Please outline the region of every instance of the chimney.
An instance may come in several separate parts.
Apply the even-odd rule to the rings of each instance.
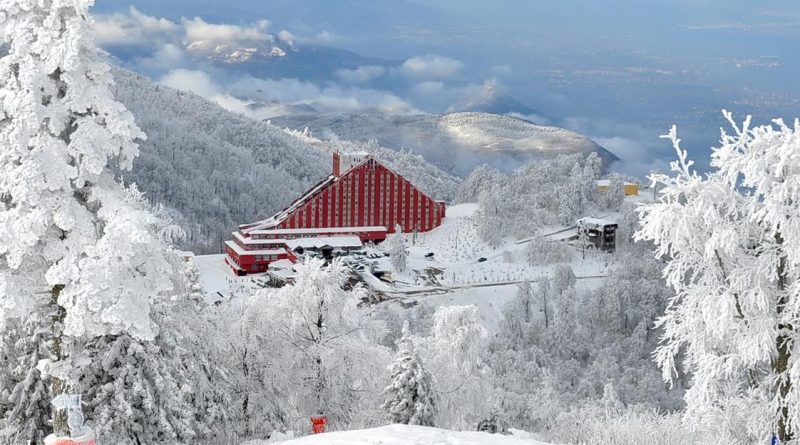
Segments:
[[[339,177],[341,173],[341,160],[340,155],[338,151],[333,152],[333,162],[332,173],[335,177]]]

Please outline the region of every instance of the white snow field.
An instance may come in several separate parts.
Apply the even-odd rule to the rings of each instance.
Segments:
[[[507,239],[498,247],[492,247],[482,241],[477,234],[473,217],[478,208],[478,204],[468,203],[450,207],[441,226],[427,233],[418,233],[415,242],[412,234],[405,234],[409,254],[406,271],[392,273],[397,280],[391,285],[368,274],[360,274],[371,289],[384,294],[385,298],[406,304],[421,303],[431,307],[475,305],[479,308],[480,322],[493,333],[502,319],[502,307],[515,294],[518,284],[524,280],[536,281],[550,274],[556,265],[530,266],[525,258],[526,241]],[[200,272],[201,284],[212,301],[227,297],[239,289],[258,289],[262,274],[239,277],[234,276],[224,261],[224,255],[202,255],[194,258]],[[579,251],[575,250],[569,263],[578,278],[578,289],[593,289],[602,284],[602,278],[609,273],[607,261],[603,255],[594,255],[583,258]],[[382,256],[372,260],[380,269],[393,270],[390,259]],[[543,227],[544,233],[574,233],[573,229],[563,226]],[[427,273],[431,268],[441,270],[439,275],[432,277]],[[433,258],[426,258],[427,253],[434,253]],[[375,250],[382,251],[387,246],[380,246]],[[615,218],[616,214],[603,215]]]
[[[528,437],[527,433],[514,431],[514,435],[505,435],[476,432],[459,432],[427,427],[404,425],[390,425],[373,429],[333,432],[309,436],[281,442],[252,441],[242,445],[264,445],[268,444],[287,445],[547,445]]]

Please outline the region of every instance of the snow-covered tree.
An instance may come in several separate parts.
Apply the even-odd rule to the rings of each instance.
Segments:
[[[480,322],[476,306],[443,306],[438,308],[434,314],[430,337],[414,339],[424,365],[431,372],[438,395],[438,413],[436,424],[443,427],[456,428],[474,428],[478,421],[488,415],[491,406],[487,406],[487,401],[490,397],[490,371],[485,362],[485,341],[487,334]]]
[[[476,214],[477,231],[481,238],[493,246],[498,246],[507,235],[519,238],[535,236],[541,225],[558,224],[574,224],[576,218],[595,208],[598,200],[596,181],[600,172],[600,159],[594,153],[587,156],[575,154],[571,155],[561,155],[556,158],[527,163],[509,175],[504,175],[484,169],[465,182],[464,197],[469,198],[477,196],[480,209]]]
[[[154,228],[158,221],[135,188],[125,189],[115,181],[110,167],[128,169],[138,152],[137,139],[145,138],[124,106],[115,101],[110,89],[113,84],[108,65],[97,54],[88,25],[91,0],[43,1],[5,0],[0,17],[0,46],[5,47],[0,63],[0,330],[9,321],[18,325],[22,319],[36,331],[39,345],[25,349],[39,358],[36,364],[42,381],[50,383],[50,390],[33,392],[46,399],[69,390],[74,384],[75,370],[87,362],[73,347],[93,337],[125,335],[145,341],[154,340],[158,330],[151,317],[151,302],[172,290],[173,264]],[[66,433],[64,416],[56,416],[54,427],[57,433]],[[30,420],[17,419],[15,425],[30,424]],[[32,385],[29,377],[15,385]],[[27,401],[42,407],[48,403]],[[36,373],[20,370],[30,377]]]
[[[213,331],[219,334],[211,339],[214,351],[219,351],[219,360],[225,376],[209,379],[210,386],[225,383],[225,390],[228,394],[233,436],[242,439],[265,439],[271,432],[286,426],[291,389],[282,375],[285,371],[279,366],[284,354],[295,353],[293,349],[289,350],[284,340],[276,338],[272,319],[267,315],[264,305],[265,295],[248,295],[242,290],[236,292],[233,298],[212,309],[212,318]],[[286,373],[294,371],[286,369]]]
[[[508,177],[489,165],[484,164],[475,168],[461,185],[459,192],[458,201],[462,203],[471,203],[479,201],[482,194],[491,193],[492,190],[500,189],[507,181]]]
[[[41,320],[34,319],[30,321],[23,319],[12,319],[7,322],[5,329],[0,330],[0,443],[12,443],[22,438],[38,443],[43,443],[44,438],[49,432],[48,422],[50,418],[50,379],[37,368],[38,361],[50,359],[51,354],[48,346],[49,326],[41,326]]]
[[[228,439],[225,434],[230,433],[233,417],[239,414],[231,407],[231,381],[226,352],[208,336],[228,334],[215,326],[208,312],[211,308],[204,302],[196,285],[196,267],[174,255],[172,259],[176,270],[185,269],[185,274],[174,274],[175,297],[154,300],[151,306],[151,318],[158,327],[157,335],[150,341],[129,334],[107,335],[85,339],[78,344],[80,351],[73,360],[77,365],[70,385],[73,390],[82,394],[85,402],[84,413],[97,434],[105,441],[122,444],[153,443],[186,443]]]
[[[609,210],[614,211],[618,211],[625,199],[624,180],[617,175],[613,175],[609,180],[609,185],[607,191],[603,194],[602,199],[604,206]]]
[[[360,284],[348,290],[344,289],[349,276],[347,268],[338,260],[334,260],[326,267],[321,259],[309,259],[305,263],[296,265],[296,281],[294,285],[284,287],[274,294],[265,291],[261,301],[270,300],[271,307],[265,308],[270,325],[281,345],[281,349],[275,352],[292,391],[291,399],[300,416],[325,415],[333,422],[347,425],[358,412],[373,412],[380,404],[380,390],[384,385],[383,376],[375,375],[374,370],[388,363],[388,351],[373,342],[385,334],[385,324],[371,318],[368,313],[357,307],[367,293]],[[369,405],[365,410],[358,409],[365,404]]]
[[[536,236],[528,242],[524,252],[527,258],[528,264],[536,266],[547,265],[569,262],[571,260],[573,251],[566,243],[555,241],[551,241],[542,236]]]
[[[534,313],[541,311],[536,306],[534,298],[534,292],[530,281],[524,281],[518,285],[517,291],[514,297],[506,303],[503,309],[504,318],[500,328],[499,336],[503,336],[508,342],[508,346],[512,348],[522,342],[530,333],[531,326],[534,319]]]
[[[396,271],[401,272],[406,269],[407,265],[408,250],[406,246],[402,228],[399,224],[395,226],[395,232],[388,241],[388,250],[393,267]]]
[[[428,426],[434,426],[434,420],[436,412],[435,397],[430,374],[424,368],[413,343],[409,337],[408,321],[403,326],[403,335],[398,344],[398,351],[394,360],[389,367],[391,382],[384,390],[385,400],[382,408],[388,413],[390,419],[393,423]]]
[[[678,358],[683,357],[681,364],[691,377],[691,388],[686,392],[687,417],[703,426],[718,425],[720,416],[736,411],[737,406],[749,406],[749,421],[738,425],[740,432],[751,431],[748,442],[764,441],[775,431],[782,443],[792,441],[800,427],[800,356],[796,353],[800,317],[800,167],[800,120],[790,126],[778,119],[771,125],[753,127],[749,117],[739,126],[729,112],[723,112],[733,129],[733,134],[722,131],[720,146],[712,151],[710,173],[701,175],[694,171],[674,127],[665,137],[672,141],[679,158],[671,164],[674,176],[658,175],[651,178],[659,185],[658,200],[641,208],[642,229],[636,234],[638,239],[651,240],[657,245],[656,255],[667,260],[663,275],[676,293],[658,324],[663,330],[662,346],[658,348],[656,357],[667,380],[673,380]]]

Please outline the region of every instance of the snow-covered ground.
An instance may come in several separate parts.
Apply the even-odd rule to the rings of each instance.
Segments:
[[[233,274],[230,267],[224,262],[225,254],[219,254],[215,255],[199,255],[194,257],[194,262],[200,273],[200,283],[203,288],[211,300],[216,300],[220,298],[229,296],[232,290],[238,287],[253,285],[252,277],[238,277]]]
[[[514,435],[504,435],[475,432],[459,432],[427,427],[403,425],[392,425],[372,429],[335,432],[307,436],[302,438],[280,442],[252,441],[242,445],[264,445],[268,444],[289,445],[547,445],[531,438],[525,432],[514,432]]]
[[[500,246],[493,247],[481,241],[476,230],[474,215],[478,208],[477,204],[468,203],[450,207],[441,226],[427,233],[406,234],[406,242],[409,252],[406,271],[393,274],[396,281],[392,284],[379,280],[368,273],[362,273],[365,283],[375,291],[383,294],[386,298],[405,302],[397,308],[407,307],[412,303],[428,305],[433,308],[451,305],[477,305],[483,325],[492,332],[501,320],[504,304],[517,292],[517,285],[524,280],[535,282],[550,274],[555,265],[531,266],[526,259],[527,240],[506,239]],[[200,272],[202,285],[212,300],[229,295],[239,287],[258,287],[259,276],[235,277],[224,261],[224,255],[196,256],[195,262]],[[578,288],[594,289],[602,283],[602,277],[608,273],[605,254],[595,254],[583,258],[578,249],[575,249],[570,265],[578,278]],[[574,233],[574,229],[564,226],[543,227],[542,234],[555,234],[553,238]],[[381,270],[393,270],[390,258],[381,256],[370,260]],[[617,215],[601,215],[614,220]],[[378,246],[375,251],[382,251],[385,246]]]

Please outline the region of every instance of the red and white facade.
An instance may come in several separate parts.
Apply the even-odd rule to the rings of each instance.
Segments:
[[[270,262],[282,259],[296,260],[286,243],[291,239],[317,237],[358,236],[363,242],[384,240],[388,234],[395,232],[395,225],[400,225],[404,232],[426,232],[440,225],[445,214],[445,203],[430,198],[401,176],[365,153],[341,154],[333,153],[333,170],[331,174],[283,210],[270,218],[255,223],[243,225],[233,235],[233,239],[225,243],[226,260],[237,274],[262,272],[266,270]]]

